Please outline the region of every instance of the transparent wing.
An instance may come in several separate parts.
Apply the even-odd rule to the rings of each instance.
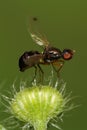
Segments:
[[[35,40],[36,44],[40,45],[41,46],[48,46],[49,44],[49,43],[45,36],[42,36],[40,33],[39,36],[33,33],[30,33],[30,35],[34,42]]]
[[[33,17],[35,18],[33,18],[29,20],[30,22],[28,31],[29,31],[31,37],[35,43],[41,46],[48,46],[49,44],[49,43],[45,35],[42,35],[42,34],[38,32],[36,28],[37,28],[36,24],[38,23],[37,20],[37,18]]]

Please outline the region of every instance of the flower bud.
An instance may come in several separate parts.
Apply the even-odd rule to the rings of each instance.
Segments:
[[[32,86],[34,87],[25,88],[19,92],[17,93],[16,94],[11,102],[11,111],[14,116],[20,120],[24,122],[28,123],[32,126],[33,126],[35,130],[45,130],[47,129],[47,125],[50,120],[56,117],[61,113],[63,112],[64,105],[65,100],[64,100],[63,96],[57,89],[50,86]]]

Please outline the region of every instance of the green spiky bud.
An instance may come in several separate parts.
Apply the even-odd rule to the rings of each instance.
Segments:
[[[57,89],[50,86],[32,86],[34,87],[25,88],[19,92],[14,95],[14,97],[11,102],[11,107],[12,115],[13,113],[15,117],[24,122],[28,123],[33,126],[35,130],[45,130],[47,129],[47,125],[50,120],[54,118],[63,111],[64,105],[65,100],[64,100],[63,96]]]

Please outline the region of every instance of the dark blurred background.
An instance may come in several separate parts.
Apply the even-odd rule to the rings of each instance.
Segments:
[[[34,73],[34,69],[32,68],[23,73],[19,72],[18,64],[18,60],[20,56],[24,51],[29,50],[37,50],[41,52],[42,50],[39,46],[34,43],[31,38],[28,31],[28,23],[29,17],[37,17],[38,19],[38,25],[41,31],[44,32],[48,39],[52,44],[54,46],[61,49],[62,50],[65,48],[70,48],[76,50],[76,52],[72,60],[69,61],[65,63],[61,73],[61,76],[67,84],[66,88],[68,92],[73,91],[72,96],[79,96],[74,101],[76,105],[81,105],[81,106],[67,113],[65,117],[63,119],[65,120],[60,125],[63,129],[64,130],[83,130],[87,129],[87,93],[86,95],[87,87],[87,53],[87,2],[85,1],[73,0],[74,1],[66,0],[67,1],[61,0],[63,1],[55,0],[53,1],[49,0],[39,1],[41,0],[34,1],[36,0],[2,0],[4,1],[0,1],[0,85],[0,93],[5,93],[5,91],[9,91],[12,89],[11,86],[13,82],[17,79],[17,81],[29,79],[29,82],[32,78],[32,73]],[[0,114],[0,120],[4,119],[5,113],[4,115],[1,111]],[[46,70],[51,69],[47,66],[42,66],[43,69],[46,73]],[[2,105],[0,105],[0,109],[2,110],[3,109]],[[54,128],[49,128],[49,130],[53,129],[57,130]]]

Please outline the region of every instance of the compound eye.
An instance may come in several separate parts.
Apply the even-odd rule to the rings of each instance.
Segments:
[[[72,57],[75,51],[75,50],[68,49],[64,49],[62,55],[63,59],[66,60],[70,60]]]
[[[69,52],[65,52],[63,56],[65,60],[71,59],[72,57],[72,56]]]

